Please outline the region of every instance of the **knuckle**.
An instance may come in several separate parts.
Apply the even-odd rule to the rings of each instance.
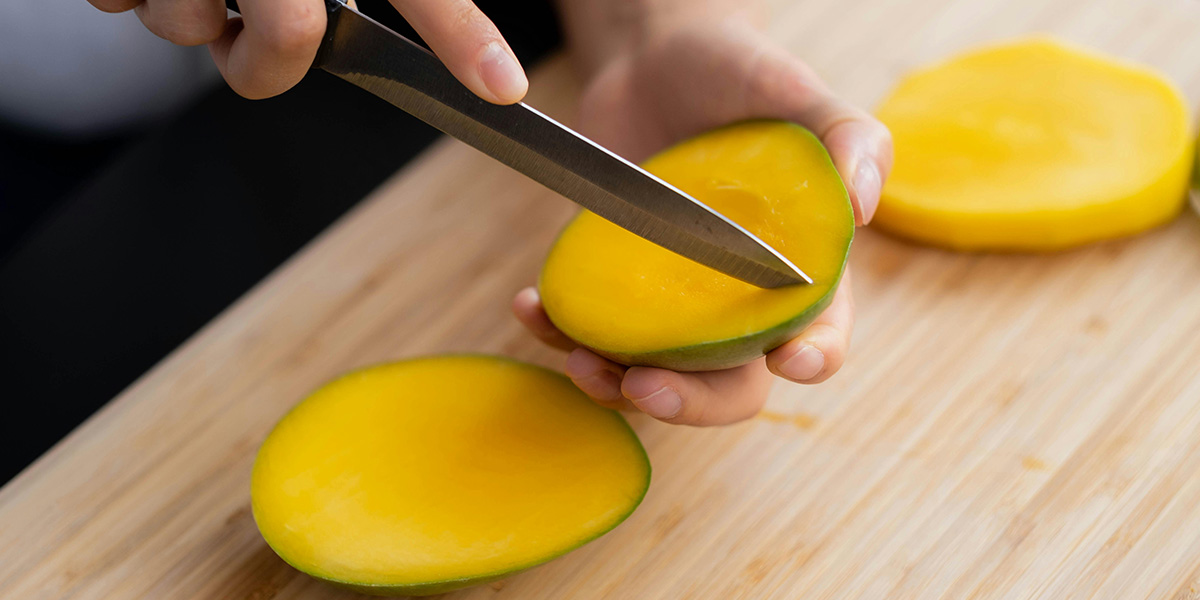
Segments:
[[[454,2],[454,6],[450,9],[451,13],[447,24],[451,27],[451,31],[462,31],[471,30],[478,31],[491,29],[491,23],[473,3],[469,1]]]
[[[475,19],[476,8],[471,2],[455,2],[449,9],[450,13],[446,23],[453,30],[458,30],[463,27],[471,25]]]
[[[325,12],[309,2],[291,2],[283,12],[261,32],[262,38],[267,45],[284,55],[306,54],[315,50],[325,32]]]
[[[819,110],[823,113],[821,131],[813,131],[823,140],[835,135],[844,136],[843,139],[850,139],[859,140],[859,144],[864,143],[877,146],[882,135],[887,135],[886,128],[866,112],[836,97],[830,95],[822,100],[823,107]]]
[[[774,105],[782,106],[799,104],[810,105],[825,95],[824,86],[814,71],[807,64],[790,57],[783,57],[773,54],[764,58],[758,63],[760,68],[755,69],[749,78],[750,94]]]
[[[209,43],[220,37],[222,30],[201,24],[174,24],[167,27],[164,37],[176,44],[184,46],[196,46]]]
[[[193,46],[209,43],[220,37],[224,29],[225,21],[223,15],[206,12],[203,6],[190,5],[176,10],[163,10],[161,6],[156,7],[145,3],[138,3],[134,10],[146,27],[155,34],[178,45]]]

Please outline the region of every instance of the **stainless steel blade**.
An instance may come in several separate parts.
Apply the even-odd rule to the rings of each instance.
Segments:
[[[612,222],[656,244],[729,275],[763,288],[813,281],[786,258],[746,230],[686,194],[523,103],[501,107],[482,100],[461,85],[432,53],[336,0],[326,0],[330,8],[328,30],[314,65],[366,90],[524,174]]]

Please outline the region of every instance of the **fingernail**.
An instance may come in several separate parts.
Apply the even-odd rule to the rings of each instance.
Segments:
[[[597,400],[608,402],[619,400],[621,396],[620,386],[621,382],[615,373],[607,370],[603,370],[594,374],[574,381],[576,385],[589,396]]]
[[[669,387],[664,387],[650,395],[639,399],[631,399],[634,405],[643,412],[657,419],[667,419],[677,416],[682,410],[682,400],[676,391]]]
[[[516,298],[522,304],[530,306],[537,304],[539,301],[539,296],[537,290],[532,287],[527,287],[522,289],[517,293]]]
[[[514,57],[497,42],[490,42],[481,56],[479,64],[480,73],[485,85],[491,93],[501,100],[512,102],[519,100],[524,94],[527,88],[527,82],[522,69]]]
[[[880,199],[881,187],[881,179],[877,167],[872,159],[865,157],[860,160],[855,172],[854,181],[855,194],[858,201],[863,224],[868,224],[874,216]]]
[[[817,376],[823,370],[825,361],[823,353],[816,347],[809,345],[805,345],[795,354],[779,366],[781,372],[790,379],[797,381],[807,381]]]

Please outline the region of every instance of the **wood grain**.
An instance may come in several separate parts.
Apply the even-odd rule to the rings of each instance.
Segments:
[[[1199,599],[1200,572],[1200,220],[1189,214],[1147,235],[1051,256],[962,255],[908,245],[870,231],[861,232],[852,254],[859,313],[853,351],[844,372],[820,387],[778,385],[762,418],[723,429],[689,430],[633,417],[656,471],[644,505],[618,530],[564,558],[499,583],[452,594],[453,598],[860,598]],[[498,352],[558,367],[562,357],[537,345],[507,314],[510,294],[532,281],[548,244],[572,210],[569,204],[458,144],[443,141],[403,171],[0,492],[0,598],[335,598],[349,595],[293,572],[262,543],[248,510],[248,476],[254,451],[270,426],[307,391],[346,369],[399,357],[453,350]],[[1033,31],[1046,31],[1158,67],[1174,78],[1194,102],[1200,94],[1200,4],[1192,0],[813,0],[792,4],[778,1],[770,33],[812,64],[840,94],[870,106],[903,71],[969,45]],[[558,58],[538,70],[532,103],[568,117],[577,92],[568,63]]]

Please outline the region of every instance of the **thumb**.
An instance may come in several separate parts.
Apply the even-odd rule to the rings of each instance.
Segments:
[[[780,49],[773,48],[761,53],[747,89],[747,103],[752,113],[764,117],[783,118],[805,126],[821,139],[847,186],[857,223],[863,225],[868,224],[876,212],[883,183],[891,169],[893,156],[891,135],[885,126],[871,115],[834,95],[808,66]]]

